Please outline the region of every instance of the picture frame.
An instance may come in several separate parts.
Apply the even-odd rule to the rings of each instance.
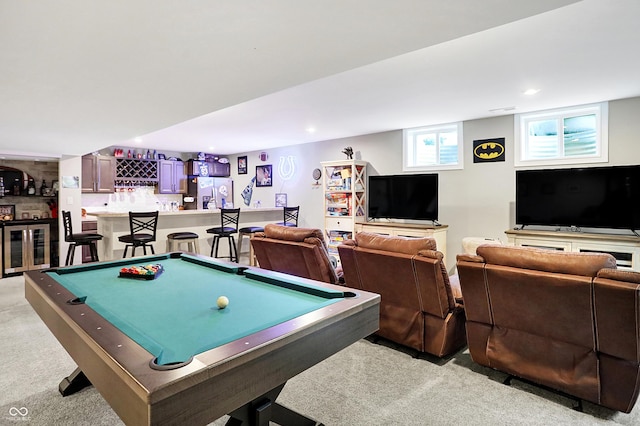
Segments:
[[[238,169],[238,174],[247,174],[247,156],[239,156],[237,160],[238,164],[237,163]]]
[[[272,187],[272,165],[262,165],[260,166],[256,166],[256,187]]]
[[[275,196],[275,207],[287,207],[287,194],[285,193],[276,193]]]
[[[62,187],[65,188],[76,189],[80,188],[79,180],[79,176],[62,176]]]

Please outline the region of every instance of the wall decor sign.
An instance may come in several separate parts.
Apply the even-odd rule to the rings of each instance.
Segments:
[[[68,188],[75,189],[80,188],[79,181],[79,176],[63,176],[62,179],[62,187],[64,188]]]
[[[272,165],[264,165],[260,166],[256,166],[256,187],[267,187],[272,186]]]
[[[287,194],[285,193],[276,193],[275,196],[275,207],[287,207]]]
[[[278,169],[278,173],[280,178],[285,181],[291,179],[295,173],[295,162],[293,156],[290,155],[286,157],[281,156],[279,160]]]
[[[237,158],[238,164],[238,174],[247,174],[247,156],[241,156]]]
[[[474,140],[473,143],[473,157],[474,163],[493,162],[505,162],[505,138],[492,138],[494,139]]]

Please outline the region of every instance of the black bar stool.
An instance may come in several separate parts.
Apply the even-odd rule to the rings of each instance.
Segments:
[[[198,244],[199,235],[195,233],[191,232],[175,232],[167,235],[167,250],[168,252],[180,249],[180,244],[187,244],[187,251],[199,253],[199,242]]]
[[[284,207],[283,214],[284,212],[284,221],[275,223],[278,225],[293,227],[298,227],[299,206],[295,207]]]
[[[207,233],[214,234],[210,256],[218,258],[218,250],[220,238],[227,238],[229,245],[229,256],[222,256],[225,257],[229,257],[230,261],[234,262],[238,262],[238,255],[236,250],[236,246],[233,234],[238,233],[238,227],[240,211],[240,208],[234,209],[222,209],[221,210],[221,219],[220,226],[207,229]]]
[[[158,218],[158,211],[154,211],[152,212],[129,212],[130,234],[118,237],[118,241],[125,243],[125,249],[123,254],[123,258],[126,257],[128,248],[132,246],[132,257],[135,257],[135,251],[137,247],[142,247],[145,255],[147,254],[147,246],[151,249],[152,254],[155,254],[154,248],[152,243],[156,241],[156,234]]]
[[[244,227],[239,229],[237,253],[239,257],[241,254],[241,250],[244,237],[248,237],[251,238],[255,233],[260,232],[264,232],[264,228],[259,226],[250,226]],[[249,260],[249,266],[256,266],[257,262],[255,258],[253,247],[250,241]]]
[[[90,251],[92,262],[98,262],[97,241],[102,240],[103,236],[96,233],[73,233],[71,218],[71,213],[68,211],[62,211],[65,236],[65,242],[70,243],[66,257],[65,266],[72,265],[76,246],[88,246]]]

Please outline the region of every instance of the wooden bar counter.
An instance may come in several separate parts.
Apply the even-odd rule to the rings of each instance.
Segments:
[[[196,232],[199,236],[200,254],[209,255],[213,236],[205,231],[209,228],[220,225],[220,209],[211,210],[194,210],[160,211],[158,220],[157,239],[153,245],[156,253],[162,253],[166,252],[167,235],[176,232]],[[88,212],[87,216],[95,217],[97,221],[97,232],[104,237],[98,244],[99,259],[102,261],[122,258],[125,245],[118,241],[118,237],[130,234],[128,212],[108,212]],[[283,220],[283,208],[241,208],[239,227],[254,226],[261,226]],[[228,248],[226,244],[221,244],[219,254],[223,256],[228,255]],[[136,256],[144,255],[142,249],[138,248],[136,252]],[[248,249],[249,245],[245,243],[244,247]]]

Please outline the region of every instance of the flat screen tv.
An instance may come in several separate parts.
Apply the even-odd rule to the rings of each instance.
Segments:
[[[616,166],[614,167],[595,167],[537,170],[516,171],[516,224],[525,225],[567,226],[638,230],[640,226],[640,166]]]
[[[369,218],[373,219],[380,218],[436,221],[438,217],[438,174],[409,174],[403,175],[369,176],[368,189],[368,208]]]

